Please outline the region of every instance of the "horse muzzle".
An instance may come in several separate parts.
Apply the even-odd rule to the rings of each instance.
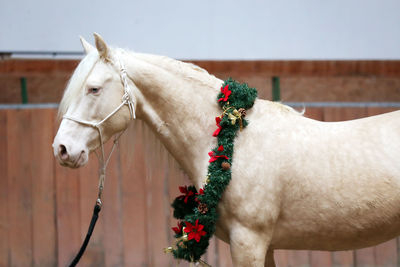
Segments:
[[[77,144],[72,142],[62,142],[56,137],[53,144],[53,149],[54,155],[60,164],[67,167],[74,168],[78,168],[84,166],[88,161],[88,148],[82,145]]]

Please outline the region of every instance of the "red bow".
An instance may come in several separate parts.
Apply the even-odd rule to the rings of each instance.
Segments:
[[[220,125],[221,119],[222,121],[221,117],[216,117],[215,120],[216,120],[216,124],[218,128],[218,129],[215,130],[213,134],[214,137],[217,137],[222,129],[222,126]]]
[[[184,203],[187,203],[189,197],[194,195],[194,192],[193,191],[189,191],[187,187],[188,186],[180,186],[179,189],[181,193],[182,193],[184,194],[177,197],[180,199],[184,199]]]
[[[183,223],[182,222],[178,222],[177,226],[179,227],[172,227],[172,230],[177,234],[181,234],[182,232]]]
[[[232,93],[230,89],[229,91],[229,85],[227,85],[223,88],[224,87],[221,87],[221,91],[224,95],[224,97],[219,99],[218,102],[224,101],[225,103],[228,99],[228,98],[231,94]]]
[[[203,188],[200,188],[198,193],[195,194],[199,196],[200,195],[204,195],[204,191]],[[198,202],[199,202],[199,200],[196,196],[195,201]]]
[[[216,155],[214,151],[209,152],[208,154],[210,157],[209,161],[210,163],[215,161],[219,158],[223,158],[228,160],[229,158],[227,156],[223,155]],[[221,146],[223,145],[219,146],[218,151],[223,151],[223,146]]]

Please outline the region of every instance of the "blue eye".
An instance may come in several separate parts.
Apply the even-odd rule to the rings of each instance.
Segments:
[[[99,93],[100,89],[101,88],[93,87],[95,88],[90,88],[88,91],[88,93],[92,94],[96,94]]]

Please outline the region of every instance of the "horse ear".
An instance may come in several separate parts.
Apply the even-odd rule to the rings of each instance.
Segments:
[[[108,58],[108,54],[109,50],[107,45],[103,39],[99,34],[95,33],[94,34],[96,47],[100,56],[100,58],[107,60]]]
[[[86,54],[88,54],[95,49],[94,46],[93,46],[89,43],[81,36],[80,35],[80,40]]]

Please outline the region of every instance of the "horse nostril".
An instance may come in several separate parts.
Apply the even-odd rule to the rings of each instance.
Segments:
[[[59,144],[59,154],[61,159],[63,160],[67,160],[69,156],[67,150],[65,146],[61,144],[60,146]]]

